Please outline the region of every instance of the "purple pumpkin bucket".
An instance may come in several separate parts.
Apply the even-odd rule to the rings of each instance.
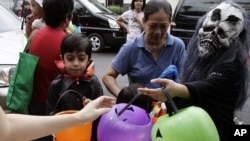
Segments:
[[[98,141],[152,141],[151,136],[151,132],[153,125],[153,123],[147,112],[143,109],[139,107],[133,105],[129,105],[123,112],[124,113],[117,114],[128,104],[126,103],[119,103],[121,104],[116,104],[109,112],[103,115],[102,116],[99,122],[97,133],[98,139]]]

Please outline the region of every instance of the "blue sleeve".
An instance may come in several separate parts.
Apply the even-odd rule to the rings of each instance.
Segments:
[[[112,61],[112,62],[111,66],[118,72],[122,75],[124,75],[128,72],[131,65],[131,60],[130,62],[132,54],[131,52],[133,52],[133,48],[137,48],[136,47],[132,45],[134,44],[132,42],[128,42],[126,43],[121,47],[119,52],[118,53]]]

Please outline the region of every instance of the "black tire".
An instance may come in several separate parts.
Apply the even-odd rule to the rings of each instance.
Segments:
[[[104,41],[101,35],[100,35],[96,33],[93,33],[88,36],[92,44],[92,51],[95,52],[102,52],[104,50],[105,46]]]

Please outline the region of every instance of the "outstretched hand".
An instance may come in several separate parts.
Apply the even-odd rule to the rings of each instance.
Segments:
[[[178,95],[182,89],[180,89],[184,86],[181,84],[177,83],[172,80],[168,79],[156,78],[158,79],[153,79],[152,78],[151,83],[155,84],[159,84],[164,87],[166,88],[169,93],[171,97],[174,97]],[[158,101],[162,101],[163,102],[167,101],[167,99],[163,93],[162,90],[162,88],[156,88],[158,89],[150,88],[138,88],[138,91],[145,95],[149,96],[154,99]]]
[[[163,96],[162,89],[163,88],[153,88],[153,89],[145,87],[146,88],[138,88],[137,90],[141,93],[148,96],[157,101],[165,102],[167,100],[165,96],[164,94]]]
[[[114,98],[113,98],[109,96],[101,96],[96,99],[89,102],[83,109],[76,113],[75,114],[76,118],[82,121],[82,122],[91,121],[92,121],[96,119],[101,115],[108,112],[112,107],[115,103]]]

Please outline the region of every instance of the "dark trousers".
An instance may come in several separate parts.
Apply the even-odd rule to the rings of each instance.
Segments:
[[[28,114],[31,115],[37,115],[42,116],[46,115],[45,110],[45,103],[42,103],[38,101],[32,100],[29,106],[29,109]],[[34,141],[53,141],[53,137],[50,135],[48,136],[47,136],[33,140]],[[38,120],[37,122],[39,122]]]

